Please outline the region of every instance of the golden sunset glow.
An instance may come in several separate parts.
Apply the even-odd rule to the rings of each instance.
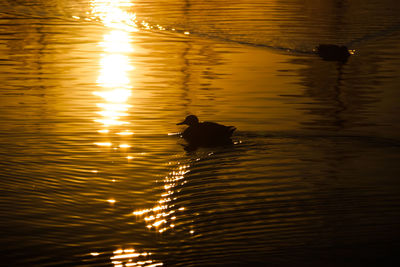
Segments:
[[[135,5],[131,1],[127,0],[91,0],[92,14],[103,22],[105,26],[116,29],[119,29],[130,32],[131,31],[137,31],[136,13],[128,12],[124,10],[131,7]]]
[[[127,130],[126,131],[115,133],[118,135],[126,136],[129,135],[133,135],[133,132],[131,132]]]
[[[184,183],[185,174],[189,172],[190,165],[181,164],[175,169],[168,174],[163,180],[165,192],[161,196],[159,200],[157,205],[152,208],[148,209],[137,210],[133,212],[133,215],[140,216],[146,215],[144,219],[147,225],[145,226],[149,229],[153,229],[158,232],[162,233],[177,226],[172,222],[175,220],[179,213],[184,211],[186,207],[177,207],[173,204],[171,202],[177,198],[173,196],[175,193],[174,188],[179,185],[183,185]]]
[[[130,125],[129,121],[124,118],[128,116],[129,108],[133,107],[127,103],[132,95],[132,87],[129,73],[134,70],[129,56],[134,50],[132,44],[132,34],[137,31],[136,22],[136,16],[130,8],[134,5],[129,1],[117,1],[106,0],[101,1],[93,0],[90,4],[92,9],[91,14],[103,23],[110,30],[103,35],[103,40],[98,43],[103,51],[99,60],[100,71],[97,81],[99,89],[92,93],[99,97],[103,102],[96,104],[101,110],[96,113],[101,116],[93,121],[102,125],[98,133],[112,133],[123,137],[132,135],[131,130],[122,128],[126,125]],[[132,146],[126,143],[122,143],[113,148],[125,149]],[[100,146],[112,146],[107,142],[95,143]]]
[[[94,92],[94,94],[101,97],[108,102],[116,104],[121,103],[128,101],[129,98],[131,94],[131,91],[127,89],[120,88],[116,88],[116,89],[108,91],[96,92]],[[115,77],[114,77],[110,76],[112,81],[113,80],[117,78]],[[108,86],[108,83],[107,85],[103,87],[115,87],[113,86]],[[117,109],[121,110],[121,106]],[[128,79],[125,76],[124,79]],[[110,109],[106,111],[110,112]]]
[[[100,86],[107,88],[130,88],[129,84],[130,81],[126,73],[134,69],[130,64],[128,56],[121,54],[113,53],[111,54],[105,54],[100,61],[101,73],[99,77],[97,82],[98,82]]]
[[[127,144],[120,144],[119,147],[122,148],[130,148],[131,146]]]
[[[399,260],[396,245],[400,239],[400,116],[400,6],[391,1],[366,0],[360,1],[330,0],[257,1],[121,0],[0,0],[0,190],[2,256],[2,266],[110,266],[114,267],[269,266],[366,266]]]
[[[109,132],[109,130],[107,129],[102,129],[97,131],[100,133],[103,133],[104,134]]]
[[[98,143],[93,143],[98,146],[108,147],[112,146],[112,143],[108,142],[96,142]]]
[[[104,51],[108,53],[122,53],[133,52],[134,50],[132,46],[130,44],[130,33],[122,30],[111,30],[109,34],[105,34],[104,37],[104,42],[100,42],[100,46],[103,47]]]
[[[109,202],[111,204],[115,204],[116,202],[116,200],[114,199],[108,199],[107,202]]]
[[[151,256],[151,253],[143,252],[139,252],[132,248],[128,248],[130,249],[118,249],[113,252],[113,256],[110,257],[111,262],[113,263],[114,267],[120,267],[137,266],[152,267],[161,266],[164,264],[161,262],[157,262],[148,258]]]

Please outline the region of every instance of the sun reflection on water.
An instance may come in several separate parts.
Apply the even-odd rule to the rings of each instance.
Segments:
[[[103,47],[104,51],[110,53],[115,53],[132,52],[134,51],[133,47],[129,44],[130,40],[129,34],[125,31],[121,30],[113,30],[109,33],[104,35],[104,42],[100,42],[100,46]]]
[[[100,19],[105,26],[112,28],[120,29],[126,31],[138,31],[136,20],[136,14],[125,10],[127,8],[134,6],[134,4],[129,0],[91,0],[92,14],[96,17]]]
[[[134,50],[132,44],[132,34],[138,30],[136,23],[136,15],[126,10],[134,5],[129,0],[91,0],[91,6],[92,10],[91,15],[101,21],[110,30],[103,36],[103,40],[98,44],[103,50],[100,60],[100,69],[97,81],[99,89],[92,93],[102,101],[96,105],[100,110],[96,113],[98,116],[94,121],[100,124],[100,128],[97,132],[102,135],[103,140],[93,143],[100,147],[109,147],[127,152],[131,146],[129,137],[134,133],[128,128],[130,124],[127,118],[129,114],[129,110],[132,106],[128,104],[132,93],[132,87],[129,72],[135,70],[130,60],[130,55]],[[143,266],[152,267],[164,265],[163,263],[155,261],[150,258],[151,253],[143,252],[138,252],[132,248],[115,250],[110,258],[111,262],[115,267],[132,266]],[[117,204],[117,200],[113,198],[105,200],[111,205]],[[119,144],[113,144],[113,136],[118,138]],[[135,159],[130,154],[125,157],[129,160]],[[100,253],[94,252],[90,254],[96,258]]]
[[[130,72],[135,70],[131,60],[134,49],[132,42],[133,35],[140,29],[150,29],[167,30],[159,25],[153,26],[143,21],[138,24],[135,13],[130,9],[135,5],[128,0],[92,0],[90,17],[102,22],[109,29],[98,44],[102,49],[99,62],[100,69],[97,81],[98,89],[92,93],[101,100],[96,104],[99,109],[94,120],[100,127],[98,133],[103,137],[93,145],[123,151],[127,160],[134,160],[133,156],[129,155],[129,150],[132,146],[130,137],[134,134],[130,128],[129,111],[132,107],[129,103],[133,90]],[[158,202],[153,208],[135,211],[134,215],[143,215],[148,228],[160,233],[176,227],[175,221],[180,213],[184,212],[185,208],[181,206],[176,206],[172,203],[176,198],[176,193],[180,191],[177,187],[185,183],[184,176],[189,170],[189,165],[178,164],[177,167],[167,175],[163,181],[165,191]],[[148,257],[152,254],[145,252],[138,252],[132,248],[115,250],[110,258],[115,267],[130,266],[146,266],[150,267],[163,265],[163,262],[156,262]],[[106,200],[111,205],[115,205],[118,201],[112,197]],[[99,256],[98,252],[93,252],[92,256]],[[190,32],[184,32],[186,36]]]
[[[154,260],[150,259],[151,253],[145,252],[139,252],[132,248],[127,248],[129,249],[118,249],[114,251],[112,256],[110,257],[111,261],[114,266],[115,267],[121,267],[138,266],[151,267],[162,266],[163,264],[162,262],[158,262]],[[97,256],[100,254],[96,252],[94,252],[90,254],[93,256]]]
[[[132,94],[132,90],[131,81],[129,77],[129,72],[134,70],[129,56],[134,50],[132,44],[132,32],[137,32],[136,19],[136,15],[128,10],[134,5],[130,1],[124,0],[91,0],[91,15],[99,19],[110,30],[103,36],[103,40],[99,44],[103,50],[100,60],[100,71],[97,82],[100,89],[92,93],[104,101],[96,104],[101,110],[96,113],[101,116],[93,120],[101,125],[100,134],[115,134],[122,137],[131,135],[131,130],[122,128],[130,125],[126,118],[131,107],[128,102]],[[94,143],[99,146],[115,146],[108,140],[104,140],[106,141]],[[124,142],[115,147],[128,149],[131,145]]]
[[[177,187],[182,185],[186,183],[185,179],[185,174],[189,172],[190,165],[178,164],[178,167],[171,171],[163,180],[165,192],[162,194],[160,199],[157,204],[153,208],[137,210],[132,213],[137,216],[145,216],[144,220],[148,229],[153,229],[160,233],[165,232],[166,230],[175,228],[175,221],[179,213],[184,211],[186,209],[183,207],[179,207],[172,203],[173,201],[177,199],[176,195],[180,190],[176,189]]]

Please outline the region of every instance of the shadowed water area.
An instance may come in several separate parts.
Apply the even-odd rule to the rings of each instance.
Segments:
[[[368,0],[182,1],[77,0],[33,1],[0,0],[0,241],[2,266],[363,266],[369,264],[380,266],[398,260],[400,241],[400,87],[400,6],[393,0]],[[190,114],[196,114],[200,119],[236,126],[232,146],[205,148],[187,152],[179,135],[186,127],[175,125]],[[356,52],[345,62],[325,61],[312,51],[319,44],[344,45]]]

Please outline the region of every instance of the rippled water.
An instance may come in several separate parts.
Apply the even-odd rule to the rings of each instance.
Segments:
[[[349,266],[381,265],[397,259],[400,243],[400,167],[400,118],[399,114],[400,56],[398,45],[400,38],[400,8],[395,1],[312,1],[105,1],[22,1],[0,0],[0,157],[1,263],[5,266]],[[222,147],[186,152],[177,133],[183,129],[175,125],[189,114],[197,114],[201,120],[210,120],[237,127],[233,147]],[[344,44],[356,52],[345,64],[324,61],[313,53],[313,48],[320,43]]]

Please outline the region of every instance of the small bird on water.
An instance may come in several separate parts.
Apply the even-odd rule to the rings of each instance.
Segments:
[[[353,50],[349,50],[346,46],[342,46],[331,44],[319,44],[314,50],[321,58],[327,61],[336,61],[345,63],[350,56],[353,52]]]
[[[208,147],[224,145],[232,144],[231,136],[236,129],[234,126],[226,126],[213,122],[200,122],[196,115],[188,115],[183,122],[177,123],[177,125],[186,125],[190,126],[183,131],[182,136],[188,143],[191,148],[204,147]]]

